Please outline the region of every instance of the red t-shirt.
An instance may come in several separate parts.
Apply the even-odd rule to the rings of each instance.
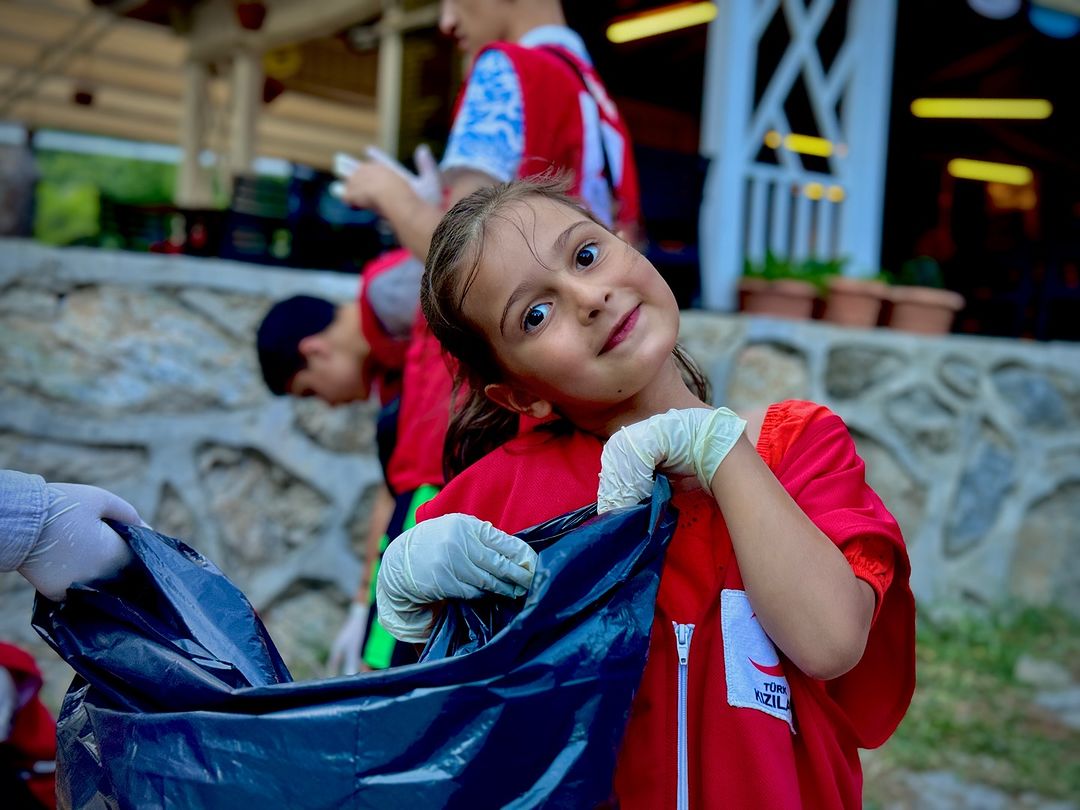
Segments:
[[[0,745],[14,751],[14,758],[19,767],[32,771],[35,763],[53,764],[56,757],[56,725],[54,719],[39,699],[42,678],[34,659],[23,650],[5,642],[0,642],[0,666],[8,670],[23,701],[21,707],[16,710],[8,739]],[[55,807],[55,774],[51,770],[35,775],[27,781],[27,785],[36,798],[46,807]]]
[[[409,344],[408,339],[394,337],[384,329],[367,295],[368,285],[382,274],[392,272],[402,261],[414,261],[411,253],[403,248],[387,251],[368,262],[363,268],[358,289],[357,302],[360,314],[360,329],[371,350],[363,373],[373,379],[373,386],[377,389],[381,403],[385,405],[401,393],[402,370]]]
[[[791,400],[769,407],[756,448],[786,490],[821,530],[841,548],[856,574],[878,593],[878,606],[863,658],[850,672],[827,683],[810,678],[782,657],[761,630],[748,603],[724,521],[711,496],[701,491],[674,496],[680,517],[665,560],[647,661],[622,747],[614,785],[622,809],[676,807],[678,659],[672,622],[695,625],[688,663],[688,778],[690,807],[861,807],[861,771],[856,748],[878,746],[890,736],[908,707],[914,686],[914,609],[906,551],[896,522],[865,482],[863,464],[841,419],[822,406]],[[473,514],[512,533],[595,500],[601,443],[581,433],[556,439],[533,433],[514,439],[462,473],[417,513],[420,520],[455,511]]]

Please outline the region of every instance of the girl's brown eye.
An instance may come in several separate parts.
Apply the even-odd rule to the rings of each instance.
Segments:
[[[550,310],[550,304],[540,304],[530,308],[525,314],[523,327],[527,333],[542,325]]]
[[[576,262],[579,267],[588,267],[595,261],[598,255],[598,246],[589,244],[579,249],[576,255]]]

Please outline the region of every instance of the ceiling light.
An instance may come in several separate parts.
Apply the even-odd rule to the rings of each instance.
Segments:
[[[956,178],[982,181],[1003,183],[1011,185],[1025,185],[1031,182],[1033,178],[1033,174],[1030,168],[1018,165],[957,158],[949,161],[947,165],[947,171]]]
[[[641,14],[614,22],[607,29],[607,37],[611,42],[619,44],[710,22],[716,17],[717,9],[715,2],[687,2],[651,10]]]
[[[911,111],[916,117],[925,118],[1013,119],[1041,120],[1049,117],[1053,109],[1051,102],[1044,99],[990,99],[968,98],[918,98],[911,103]]]

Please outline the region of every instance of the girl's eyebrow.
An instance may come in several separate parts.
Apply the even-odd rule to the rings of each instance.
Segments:
[[[581,227],[587,226],[593,223],[587,219],[582,219],[573,223],[561,233],[554,241],[553,246],[554,257],[557,259],[563,252],[574,231]]]
[[[501,335],[505,337],[505,322],[509,312],[513,305],[522,297],[529,287],[529,282],[521,282],[513,291],[508,298],[501,315],[499,326]]]

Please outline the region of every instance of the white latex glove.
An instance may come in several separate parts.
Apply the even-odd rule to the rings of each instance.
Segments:
[[[131,525],[145,525],[134,508],[125,501],[112,493],[94,486],[63,483],[48,484],[49,504],[45,521],[38,539],[18,570],[42,594],[56,602],[63,599],[69,586],[76,582],[92,581],[114,575],[132,560],[132,555],[126,543],[102,519],[109,518]]]
[[[6,741],[10,735],[13,720],[16,711],[19,707],[19,696],[15,682],[9,671],[4,667],[0,667],[0,742]]]
[[[655,470],[674,475],[695,475],[703,487],[708,491],[716,470],[745,429],[746,421],[727,408],[710,409],[696,408],[680,410],[674,409],[622,428],[608,440],[602,453],[600,478],[597,503],[599,514],[619,507],[637,504],[652,491]]]
[[[368,159],[382,164],[391,169],[408,182],[413,191],[423,200],[432,205],[441,205],[443,195],[442,182],[437,163],[429,147],[423,143],[414,150],[414,160],[418,173],[414,175],[399,162],[375,146],[370,146],[365,149]],[[351,156],[340,152],[335,154],[333,167],[334,173],[341,181],[346,181],[359,165],[359,161]],[[340,199],[344,196],[345,182],[334,182],[329,188],[329,192]]]
[[[360,672],[360,648],[368,621],[369,606],[355,601],[351,603],[347,619],[333,642],[327,665],[327,675],[332,676],[337,674],[352,675]]]
[[[389,633],[403,642],[421,643],[427,640],[433,615],[430,605],[448,599],[474,599],[488,593],[518,598],[526,593],[535,571],[537,555],[524,541],[496,529],[489,523],[465,514],[449,514],[420,523],[397,537],[385,551],[378,574],[376,587],[378,619]]]

